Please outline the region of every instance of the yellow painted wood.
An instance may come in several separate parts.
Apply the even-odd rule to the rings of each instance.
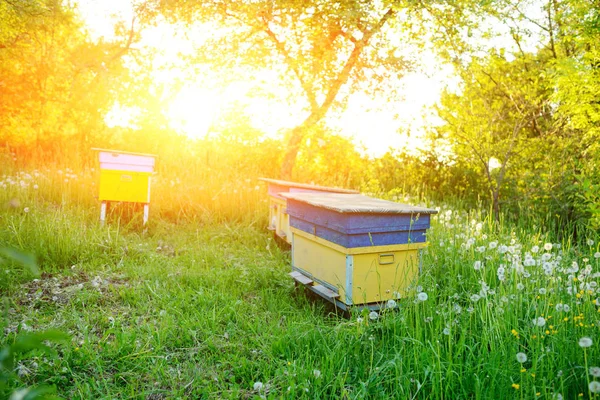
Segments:
[[[114,201],[131,202],[150,203],[150,185],[151,173],[147,172],[121,171],[119,170],[100,170],[99,200],[104,201]]]
[[[327,283],[338,290],[341,299],[345,299],[346,271],[346,256],[342,253],[334,249],[313,241],[303,236],[295,235],[293,241],[293,266],[302,270],[308,273],[319,281]]]
[[[289,216],[287,213],[287,203],[284,199],[280,199],[270,195],[270,226],[274,229],[276,234],[287,242],[287,243],[291,244],[291,232],[289,222]]]
[[[346,285],[351,282],[351,295],[352,304],[363,304],[386,301],[390,299],[397,299],[406,295],[408,286],[418,277],[419,263],[419,251],[428,245],[424,243],[419,243],[353,248],[347,248],[291,227],[293,237],[293,266],[311,274],[312,278],[338,288],[340,295],[339,300],[349,304],[346,297]],[[346,275],[347,269],[347,256],[350,257],[352,276],[349,280]]]
[[[417,278],[419,262],[418,257],[418,250],[388,251],[384,252],[359,254],[354,256],[352,300],[354,304],[361,304],[391,300],[407,295],[407,287]]]

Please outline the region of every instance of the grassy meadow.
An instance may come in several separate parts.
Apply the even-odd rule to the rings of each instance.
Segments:
[[[266,227],[268,214],[266,187],[253,177],[195,172],[161,173],[153,181],[150,219],[146,230],[141,225],[141,210],[124,204],[112,207],[105,227],[98,225],[97,172],[93,166],[77,171],[65,168],[23,169],[6,159],[0,177],[0,245],[35,254],[41,274],[36,277],[19,265],[5,258],[0,271],[0,294],[5,298],[0,347],[11,345],[21,336],[54,328],[69,334],[69,341],[49,344],[54,354],[36,350],[19,355],[0,392],[0,398],[26,398],[20,388],[53,385],[61,398],[76,399],[278,398],[335,399],[591,399],[600,397],[600,288],[600,237],[579,237],[577,242],[557,238],[539,222],[493,222],[484,210],[464,209],[458,205],[434,204],[401,194],[376,193],[380,197],[439,208],[428,236],[430,244],[423,256],[423,272],[410,295],[379,313],[353,311],[347,316],[295,285],[289,276],[290,250],[277,244]]]

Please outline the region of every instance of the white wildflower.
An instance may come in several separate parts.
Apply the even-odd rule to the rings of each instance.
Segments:
[[[590,367],[589,370],[589,374],[593,376],[594,377],[600,377],[600,368],[598,367]]]
[[[600,393],[600,382],[596,381],[591,381],[588,386],[590,391],[591,392],[597,394],[595,393]]]
[[[375,311],[371,311],[369,314],[369,319],[373,320],[377,320],[379,318],[379,314]]]
[[[315,378],[319,379],[321,375],[321,371],[317,369],[315,369],[314,371],[313,369],[313,374]]]
[[[553,247],[553,244],[551,243],[545,243],[544,246],[544,250],[549,251],[551,251]]]
[[[482,264],[480,260],[474,262],[474,266],[473,266],[475,270],[480,270],[482,268]]]
[[[495,241],[491,242],[490,242],[488,246],[490,248],[488,249],[493,249],[497,247],[498,243]]]
[[[421,292],[417,295],[417,299],[422,302],[426,301],[428,298],[428,297],[427,293],[423,292]]]
[[[387,303],[386,307],[389,308],[395,308],[397,305],[396,301],[392,299],[391,299],[387,301]]]
[[[593,246],[594,244],[594,240],[590,239],[588,239],[586,243],[587,243],[588,246]]]
[[[258,381],[254,383],[253,387],[254,391],[261,391],[263,389],[264,385],[262,382]]]

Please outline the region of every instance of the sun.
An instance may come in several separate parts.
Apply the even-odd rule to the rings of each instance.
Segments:
[[[220,98],[217,94],[209,90],[197,87],[185,87],[178,92],[174,97],[167,108],[166,115],[170,126],[175,130],[186,135],[191,138],[204,138],[208,134],[215,117],[219,110]]]

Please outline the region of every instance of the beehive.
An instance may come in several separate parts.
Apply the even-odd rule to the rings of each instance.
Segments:
[[[292,277],[312,290],[344,309],[356,305],[375,309],[388,299],[396,300],[405,295],[409,286],[418,276],[420,268],[420,250],[426,247],[426,233],[430,225],[430,215],[438,212],[432,209],[401,204],[356,194],[322,193],[285,193],[292,235]]]
[[[281,193],[322,193],[326,192],[335,193],[349,193],[357,194],[358,191],[346,189],[327,187],[293,182],[266,178],[260,178],[260,180],[268,183],[269,205],[269,229],[275,232],[276,235],[291,245],[291,234],[289,221],[289,217],[287,211],[287,200]]]
[[[151,176],[154,170],[156,156],[149,154],[134,153],[115,150],[99,149],[92,149],[98,152],[99,156],[100,170],[99,199],[101,202],[101,222],[105,219],[107,203],[112,202],[132,202],[144,204],[144,224],[147,222],[149,210],[151,182]]]

